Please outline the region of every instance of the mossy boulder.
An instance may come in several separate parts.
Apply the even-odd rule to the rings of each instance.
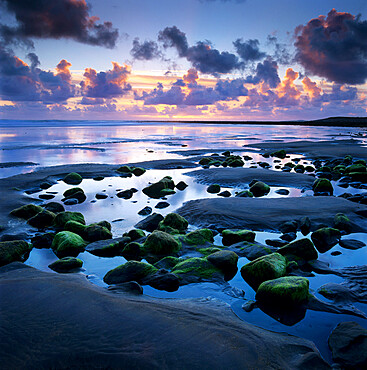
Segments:
[[[171,256],[167,256],[165,257],[154,264],[154,266],[160,269],[162,269],[163,268],[167,270],[171,270],[177,263],[181,261],[179,258]]]
[[[341,237],[341,233],[340,230],[334,228],[326,227],[327,228],[322,228],[317,230],[311,234],[311,238],[315,246],[320,253],[323,253],[329,250],[339,242]]]
[[[171,189],[162,189],[160,193],[162,197],[164,197],[175,194],[176,192],[175,190]]]
[[[151,234],[149,235],[144,243],[144,250],[149,253],[160,255],[175,253],[180,250],[180,243],[171,235],[167,233],[160,231],[156,230]]]
[[[309,280],[303,277],[287,276],[263,282],[257,289],[256,300],[263,304],[275,306],[288,307],[296,306],[301,304],[308,300],[309,294]]]
[[[278,251],[281,255],[286,256],[294,256],[301,259],[306,261],[315,260],[318,258],[318,253],[313,244],[311,240],[306,238],[296,240],[280,248]]]
[[[128,237],[132,240],[130,241],[134,241],[145,237],[145,232],[143,230],[139,229],[134,229],[130,230],[126,233],[123,235]]]
[[[347,167],[346,166],[345,173],[347,174],[355,172],[367,172],[367,170],[366,165],[359,163],[361,164],[354,164]]]
[[[66,222],[64,228],[66,231],[70,231],[77,234],[81,236],[83,236],[84,231],[87,226],[76,221],[71,221],[73,220]]]
[[[54,225],[59,228],[64,228],[65,224],[69,221],[75,221],[85,225],[85,220],[83,214],[79,212],[74,212],[64,211],[66,212],[61,212],[56,215],[54,221]]]
[[[49,268],[59,273],[66,273],[72,270],[79,268],[81,268],[83,264],[83,261],[74,257],[65,257],[63,258],[58,260],[48,265]]]
[[[165,189],[170,189],[174,190],[175,185],[174,182],[170,176],[166,176],[159,181],[150,185],[142,190],[144,194],[145,194],[149,197],[153,198],[158,199],[165,195],[160,192]]]
[[[132,168],[130,166],[124,165],[120,167],[115,171],[122,173],[130,173],[132,172]]]
[[[73,185],[77,185],[81,183],[83,179],[82,176],[77,173],[73,172],[71,173],[70,173],[63,178],[63,181],[67,184]]]
[[[220,185],[216,184],[212,184],[208,186],[206,190],[209,193],[215,194],[220,192],[221,188]]]
[[[214,242],[214,238],[212,230],[204,228],[205,229],[201,229],[195,230],[185,235],[182,239],[184,243],[191,245],[204,245],[208,243],[212,243]]]
[[[66,198],[69,198],[73,196],[75,193],[82,192],[84,193],[83,189],[79,187],[74,187],[69,189],[68,188],[65,192],[64,190],[63,196]]]
[[[145,169],[141,167],[133,167],[131,172],[136,176],[138,177],[142,175],[146,172],[146,169]]]
[[[270,154],[271,156],[276,157],[282,159],[284,159],[286,156],[286,151],[284,149],[280,149],[282,150],[275,151]]]
[[[222,250],[221,248],[217,247],[208,247],[204,248],[199,248],[196,250],[202,254],[202,255],[206,257],[214,253]]]
[[[244,165],[244,161],[242,160],[241,156],[231,155],[230,156],[226,158],[226,159],[223,163],[224,166],[225,164],[229,167],[241,167]]]
[[[121,253],[126,259],[131,260],[139,260],[142,253],[142,247],[140,243],[136,242],[133,241],[133,242],[128,243],[124,248]]]
[[[349,233],[352,231],[352,227],[351,223],[349,219],[346,215],[342,213],[339,213],[334,216],[334,228],[335,228],[341,231],[346,231],[344,232]]]
[[[13,210],[9,213],[13,216],[27,220],[34,216],[40,212],[44,209],[40,206],[33,204],[27,204]]]
[[[242,242],[235,244],[230,247],[230,250],[232,250],[242,257],[246,257],[248,260],[252,261],[258,258],[275,252],[276,248],[270,246],[266,246],[262,244],[255,242]]]
[[[56,202],[50,202],[42,206],[44,207],[44,208],[56,214],[57,213],[64,212],[65,210],[64,206],[60,203]]]
[[[228,230],[223,230],[222,235],[222,241],[223,245],[228,246],[244,241],[249,242],[254,242],[256,234],[252,231],[248,230],[242,230],[236,231],[230,230],[226,229]]]
[[[80,252],[84,251],[85,247],[87,243],[83,239],[81,236],[72,232],[68,231],[63,231],[56,234],[52,243],[51,247],[59,258],[63,257],[70,256],[76,257]]]
[[[188,225],[188,221],[183,217],[176,213],[168,213],[164,218],[161,222],[160,221],[159,228],[160,230],[165,228],[166,227],[171,227],[171,228],[176,230],[179,232],[183,232],[187,229]]]
[[[135,261],[129,261],[124,264],[117,267],[111,270],[105,275],[103,279],[106,284],[117,284],[126,282],[131,281],[136,281],[140,284],[144,278],[157,272],[157,268],[152,265],[148,263],[141,262]]]
[[[64,198],[62,201],[64,201],[68,199],[77,199],[78,203],[83,203],[87,198],[83,190],[84,189],[82,189],[78,187],[74,187],[65,191],[63,194]]]
[[[366,183],[367,181],[367,172],[352,172],[347,175],[354,181],[358,181],[364,183]]]
[[[204,157],[200,159],[199,164],[204,166],[208,165],[212,160],[213,162],[213,158],[211,157]]]
[[[236,197],[252,197],[250,198],[254,197],[254,196],[251,191],[247,190],[243,190],[245,191],[241,191],[236,194]]]
[[[333,194],[333,187],[330,181],[331,180],[329,180],[325,178],[319,178],[315,180],[312,186],[312,190],[313,189],[315,195],[322,194],[334,195]]]
[[[55,215],[54,213],[49,211],[45,209],[42,210],[42,211],[38,213],[34,216],[27,220],[28,224],[35,228],[42,229],[49,227],[54,224]]]
[[[293,168],[295,172],[300,173],[304,173],[305,171],[305,166],[301,164],[298,164],[293,167]]]
[[[287,261],[285,257],[278,253],[273,253],[268,255],[260,257],[252,261],[245,265],[241,269],[241,274],[244,280],[256,291],[259,285],[265,281],[275,279],[284,276],[286,273]]]
[[[268,185],[261,181],[256,181],[250,188],[250,192],[256,197],[261,197],[266,195],[270,192],[270,188]]]
[[[30,244],[25,241],[21,240],[15,240],[9,241],[0,242],[0,266],[2,266],[10,263],[16,261],[24,262],[28,257],[30,250],[32,249]]]
[[[207,260],[213,264],[214,266],[218,268],[225,273],[234,271],[235,269],[237,272],[237,268],[238,256],[235,252],[227,250],[221,250],[207,256]]]
[[[85,228],[82,235],[84,239],[90,242],[92,242],[100,240],[110,239],[112,238],[112,234],[106,227],[95,224],[91,224],[91,225],[85,227]]]
[[[210,262],[205,258],[194,257],[186,259],[181,262],[177,263],[172,270],[173,273],[178,276],[182,284],[201,281],[202,280],[210,280],[214,279],[216,274],[222,275],[221,270],[217,268]]]

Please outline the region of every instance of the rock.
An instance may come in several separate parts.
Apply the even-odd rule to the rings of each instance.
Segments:
[[[70,198],[63,200],[63,201],[65,205],[77,205],[79,203],[78,199],[74,198]]]
[[[311,238],[317,250],[321,253],[323,253],[329,250],[340,241],[341,235],[340,231],[337,229],[332,228],[328,227],[323,228],[319,229],[311,234]]]
[[[58,260],[48,265],[49,268],[59,273],[66,273],[71,271],[69,270],[73,270],[82,267],[83,263],[83,261],[74,257],[65,257],[63,258]]]
[[[0,240],[1,242],[6,241],[24,240],[31,238],[30,237],[30,235],[24,232],[20,232],[22,233],[10,234],[3,234],[1,235]]]
[[[27,221],[30,226],[40,229],[43,229],[49,227],[54,224],[55,214],[45,209],[43,209],[43,210],[32,217]]]
[[[213,185],[209,185],[206,190],[209,193],[214,193],[212,194],[219,193],[221,189],[220,185],[216,184],[211,184]]]
[[[110,231],[111,231],[112,227],[110,223],[108,221],[104,220],[102,221],[100,221],[96,223],[97,225],[102,226],[106,228]]]
[[[334,220],[334,228],[338,229],[341,231],[345,231],[346,233],[350,233],[352,228],[352,227],[351,223],[349,219],[346,215],[342,213],[339,213],[335,215]]]
[[[157,209],[163,209],[168,207],[171,205],[167,202],[163,201],[159,202],[158,202],[155,207]]]
[[[159,223],[165,218],[161,215],[156,213],[153,213],[142,220],[133,227],[151,232],[158,228]]]
[[[296,164],[298,165],[294,166],[294,171],[297,173],[304,173],[305,171],[305,167],[301,164]]]
[[[160,193],[161,197],[164,197],[175,194],[176,193],[175,190],[171,189],[162,189]]]
[[[122,173],[130,173],[132,172],[132,168],[126,165],[120,167],[115,171]]]
[[[237,271],[237,269],[238,255],[234,252],[226,250],[222,250],[217,252],[216,252],[207,256],[207,260],[213,264],[216,267],[223,271],[223,273],[231,272],[235,270]]]
[[[279,189],[274,192],[280,195],[287,195],[289,194],[289,190],[285,189]]]
[[[248,260],[252,261],[260,257],[276,252],[276,248],[268,247],[266,246],[256,242],[252,243],[248,242],[241,242],[230,246],[230,250],[232,250],[238,255],[242,257],[246,257]]]
[[[24,262],[28,257],[31,247],[26,241],[20,240],[16,240],[12,241],[6,241],[0,242],[0,266],[2,266],[10,263],[16,261]]]
[[[50,202],[46,204],[42,207],[56,214],[57,213],[64,212],[65,210],[64,206],[61,204],[57,202]]]
[[[131,240],[130,238],[126,237],[119,237],[121,238],[108,239],[96,241],[91,243],[86,246],[85,250],[90,253],[97,256],[102,257],[111,257],[121,255],[125,247]]]
[[[154,266],[160,269],[162,269],[171,270],[178,262],[183,261],[179,259],[179,258],[171,256],[166,256],[154,264]]]
[[[252,199],[253,195],[249,190],[245,190],[243,191],[242,191],[236,194],[236,197],[251,197]]]
[[[277,253],[273,253],[256,259],[245,265],[241,269],[241,274],[244,280],[256,291],[260,284],[265,281],[275,279],[284,276],[286,273],[287,260],[281,254]]]
[[[140,215],[145,216],[151,214],[152,210],[152,208],[148,206],[145,207],[137,213]]]
[[[63,231],[56,234],[53,240],[51,247],[59,258],[62,257],[71,256],[76,257],[80,252],[84,251],[85,247],[87,243],[83,239],[82,237],[76,234],[69,231]]]
[[[85,220],[83,215],[79,212],[71,212],[65,211],[67,212],[61,212],[56,215],[54,221],[54,225],[59,228],[64,228],[65,224],[69,221],[75,221],[84,225],[85,225]]]
[[[184,181],[180,181],[180,182],[176,184],[176,188],[181,191],[186,190],[184,189],[188,186]]]
[[[256,197],[261,197],[268,194],[270,192],[270,188],[268,185],[261,181],[257,181],[257,182],[253,184],[250,188],[251,193]]]
[[[95,195],[96,200],[97,199],[104,199],[108,198],[108,194],[104,193],[100,193],[102,192],[98,193]]]
[[[64,197],[67,198],[72,198],[74,194],[79,193],[79,192],[84,193],[83,189],[79,187],[72,187],[74,188],[67,189],[63,194]]]
[[[300,221],[299,226],[301,232],[304,236],[308,234],[310,232],[311,226],[311,222],[309,218],[307,217],[302,217]]]
[[[322,194],[333,195],[333,187],[331,183],[328,179],[324,178],[318,178],[320,179],[316,179],[313,184],[312,187],[313,190],[315,195]]]
[[[137,242],[129,242],[124,248],[121,253],[127,260],[140,260],[141,254],[142,254],[141,245]]]
[[[357,172],[362,173],[363,173],[367,172],[367,169],[365,165],[361,164],[354,164],[347,167],[346,166],[345,173],[347,173],[348,174]]]
[[[136,281],[139,283],[145,278],[149,275],[151,275],[157,272],[157,268],[150,264],[142,262],[134,261],[129,261],[124,264],[117,267],[111,270],[105,275],[103,279],[106,284],[118,284],[130,281]]]
[[[175,253],[180,249],[180,245],[178,241],[174,237],[169,234],[165,232],[156,230],[156,231],[149,235],[144,243],[144,247],[145,251],[155,254],[161,255]]]
[[[280,239],[266,239],[265,242],[268,245],[276,248],[280,248],[288,244],[288,242],[284,240]]]
[[[303,277],[287,276],[263,282],[256,291],[256,300],[267,305],[286,307],[286,308],[299,305],[308,300],[309,292],[309,280]]]
[[[227,230],[223,230],[222,235],[222,242],[224,246],[227,246],[238,243],[242,241],[252,242],[255,240],[255,236],[256,236],[255,232],[248,230],[241,230],[237,231]]]
[[[275,151],[270,154],[271,156],[283,159],[286,157],[286,152],[283,148],[282,150]]]
[[[142,175],[147,171],[143,168],[139,167],[135,167],[132,169],[132,173],[136,176],[137,176],[137,177]]]
[[[171,273],[164,269],[159,269],[156,273],[149,275],[145,278],[144,278],[142,283],[147,284],[156,289],[171,292],[177,291],[179,287],[180,283],[179,284],[179,279],[175,274]]]
[[[70,173],[63,178],[63,180],[66,184],[77,185],[81,183],[83,179],[78,173],[73,172],[71,173]]]
[[[290,242],[296,239],[297,237],[296,233],[294,232],[290,232],[288,233],[282,234],[280,237],[280,239],[284,240],[288,242]]]
[[[45,189],[43,190],[50,188],[53,184],[47,181],[46,181],[44,182],[43,182],[39,185],[41,189]]]
[[[51,248],[52,242],[54,238],[55,234],[56,233],[47,232],[49,233],[46,233],[34,236],[31,240],[32,246],[35,248],[40,249],[44,248],[46,249]]]
[[[94,179],[92,180],[96,181],[100,181],[104,180],[104,176],[96,176],[92,178]]]
[[[34,204],[27,204],[15,209],[10,212],[11,215],[16,217],[28,220],[29,219],[37,214],[38,213],[43,211],[42,207]]]
[[[156,183],[154,183],[150,185],[142,190],[144,194],[145,194],[149,197],[157,199],[162,197],[161,191],[164,189],[174,189],[175,185],[171,177],[170,176],[166,176]]]
[[[159,225],[159,229],[163,231],[168,227],[176,230],[180,233],[185,232],[188,226],[188,222],[185,218],[181,216],[176,213],[168,213],[160,223]]]
[[[218,192],[218,196],[226,197],[230,197],[231,195],[231,193],[227,190],[224,191],[219,193]]]
[[[40,194],[39,197],[40,199],[47,200],[53,199],[55,196],[56,195],[50,194]]]
[[[131,189],[128,189],[117,193],[116,196],[120,198],[127,199],[125,200],[132,198],[132,197],[134,193]]]
[[[298,228],[298,223],[295,221],[289,221],[282,223],[279,228],[279,230],[283,233],[285,233],[296,232]]]
[[[139,229],[132,229],[127,232],[125,236],[125,233],[124,236],[130,237],[131,241],[134,241],[145,237],[145,232],[143,230]]]
[[[241,167],[245,164],[244,163],[241,157],[242,156],[231,155],[230,156],[226,158],[227,159],[223,162],[223,166],[236,167]]]
[[[72,220],[65,223],[64,229],[67,231],[70,231],[79,235],[83,237],[83,234],[86,227],[86,225],[84,225],[78,222]]]
[[[350,239],[343,239],[339,241],[339,245],[343,248],[347,249],[356,250],[366,246],[367,245],[363,242],[358,240]]]
[[[206,228],[202,229],[195,230],[185,235],[182,239],[185,244],[194,245],[204,245],[208,243],[212,243],[214,242],[214,238],[212,230]]]
[[[318,258],[318,254],[311,240],[307,239],[308,238],[304,238],[292,242],[280,248],[278,251],[281,255],[286,256],[294,256],[306,261],[315,260]]]
[[[367,368],[367,330],[355,322],[341,322],[337,326],[330,335],[328,341],[328,345],[332,352],[332,359],[346,369],[363,369]]]
[[[83,239],[84,239],[90,242],[98,241],[99,240],[112,239],[112,234],[106,227],[94,224],[88,226],[86,226],[83,231]]]

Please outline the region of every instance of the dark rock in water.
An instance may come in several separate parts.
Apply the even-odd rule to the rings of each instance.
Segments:
[[[50,194],[40,194],[39,197],[40,199],[47,200],[53,199],[55,196],[56,195]]]
[[[175,185],[171,177],[170,176],[166,176],[156,183],[154,183],[150,185],[142,190],[144,194],[146,194],[148,197],[158,199],[162,197],[163,195],[161,194],[162,190],[166,189],[170,189],[174,190]]]
[[[45,189],[43,190],[50,188],[53,184],[47,181],[46,181],[44,182],[43,182],[39,185],[41,189]]]
[[[307,239],[308,238],[304,238],[292,242],[280,248],[277,252],[285,256],[294,256],[302,259],[307,261],[314,260],[318,259],[318,254],[311,240]]]
[[[85,220],[83,214],[79,212],[71,212],[67,211],[65,212],[61,212],[59,213],[55,216],[54,223],[56,227],[63,228],[68,221],[73,221],[78,222],[84,225],[85,225]]]
[[[0,242],[10,241],[19,240],[25,240],[30,238],[30,235],[26,234],[28,233],[22,232],[24,233],[12,234],[5,234],[1,235],[0,240]]]
[[[237,231],[229,230],[223,230],[222,233],[222,242],[224,246],[228,246],[234,244],[244,241],[249,242],[254,242],[256,234],[253,231],[249,230],[241,230]]]
[[[117,197],[125,199],[129,199],[133,196],[134,192],[130,189],[129,189],[122,191],[116,194],[117,196]]]
[[[163,220],[159,225],[159,230],[168,232],[173,231],[180,232],[185,232],[188,226],[188,222],[185,218],[181,216],[176,213],[170,213],[165,216]]]
[[[219,193],[218,192],[218,196],[226,197],[230,197],[231,195],[231,193],[227,190],[224,191]]]
[[[270,192],[270,188],[268,185],[261,181],[257,181],[257,182],[250,186],[250,190],[252,194],[256,197],[261,197],[268,194]]]
[[[324,228],[319,229],[311,234],[311,238],[317,250],[321,253],[323,253],[329,250],[340,241],[341,235],[340,231],[337,229],[326,227]]]
[[[72,172],[65,176],[63,180],[65,183],[73,185],[77,185],[81,183],[83,179],[78,173]]]
[[[40,229],[44,229],[54,224],[55,214],[45,209],[43,209],[43,210],[32,217],[27,221],[30,226]]]
[[[15,240],[13,241],[6,241],[0,242],[0,266],[2,266],[10,263],[16,261],[24,262],[28,257],[29,253],[32,248],[26,241],[20,240]]]
[[[149,275],[151,275],[157,272],[157,268],[150,264],[142,262],[134,261],[129,261],[124,264],[119,266],[114,269],[107,272],[103,279],[106,284],[118,284],[130,281],[135,281],[140,282]]]
[[[66,191],[64,194],[65,198],[62,200],[66,205],[65,201],[66,201],[70,199],[77,199],[78,203],[83,203],[87,198],[83,190],[79,188],[72,188],[74,189],[70,189],[69,188],[70,192]],[[65,195],[66,194],[68,195]]]
[[[234,270],[238,271],[237,270],[238,255],[234,252],[226,250],[223,250],[210,254],[207,258],[208,261],[221,270],[226,274],[227,272],[231,272]]]
[[[286,157],[286,151],[283,149],[273,152],[270,154],[271,156],[283,159]]]
[[[32,246],[35,248],[39,249],[46,248],[46,249],[51,248],[52,242],[55,235],[55,233],[54,233],[48,232],[50,233],[46,233],[34,236],[31,240]]]
[[[90,242],[98,241],[99,240],[112,239],[112,234],[106,227],[95,224],[93,224],[84,228],[83,232],[82,234],[84,239]]]
[[[127,260],[138,260],[139,262],[142,253],[141,246],[138,242],[129,242],[124,248],[121,253]]]
[[[289,242],[290,242],[296,239],[297,237],[296,233],[294,232],[287,232],[289,233],[282,234],[280,237],[281,239],[286,241]]]
[[[9,213],[13,216],[28,220],[29,219],[37,214],[43,210],[42,207],[34,204],[27,204],[13,210]]]
[[[59,273],[66,273],[71,271],[72,270],[82,267],[83,263],[83,261],[74,257],[65,257],[63,258],[58,260],[48,265],[49,268]]]
[[[159,224],[164,218],[161,214],[153,213],[142,220],[135,225],[134,226],[135,228],[145,230],[149,232],[156,230]]]
[[[58,213],[66,211],[65,210],[64,206],[62,204],[55,202],[50,202],[42,206],[44,207],[44,208],[54,213]]]
[[[363,242],[358,240],[352,239],[342,239],[341,241],[340,239],[339,245],[343,248],[347,249],[356,250],[364,247],[367,245]]]
[[[339,251],[334,251],[330,253],[332,254],[331,255],[335,256],[343,254]]]
[[[341,322],[337,326],[330,335],[328,340],[328,344],[332,352],[332,356],[333,360],[344,368],[349,369],[367,369],[367,330],[355,322]]]
[[[171,273],[164,269],[159,269],[156,273],[149,275],[145,278],[143,280],[143,284],[147,284],[151,286],[156,289],[171,292],[177,291],[179,287],[180,283],[179,284],[179,279],[176,274]]]
[[[108,221],[104,220],[102,221],[100,221],[96,223],[97,225],[102,226],[106,228],[110,231],[111,231],[112,227],[110,223]]]
[[[312,186],[313,192],[314,190],[315,195],[319,194],[332,195],[333,195],[333,187],[331,183],[328,179],[324,178],[320,178],[315,180]]]
[[[265,242],[268,245],[276,248],[280,248],[288,244],[289,243],[285,240],[277,239],[266,239]]]
[[[144,243],[144,249],[148,252],[159,255],[164,255],[174,253],[180,249],[180,245],[178,241],[171,235],[165,232],[156,230],[151,234],[149,235]]]
[[[205,228],[203,229],[198,229],[191,232],[187,234],[180,239],[182,242],[186,244],[198,246],[203,245],[207,245],[208,243],[212,243],[214,242],[214,238],[213,231],[210,229]]]
[[[302,217],[299,224],[300,229],[301,233],[305,236],[306,235],[310,232],[311,226],[311,222],[309,218],[307,217]]]
[[[76,257],[80,252],[84,251],[85,247],[87,243],[78,235],[72,232],[68,231],[63,231],[56,234],[53,240],[51,247],[59,258],[70,256]]]
[[[298,223],[295,221],[287,221],[280,225],[279,230],[283,233],[285,233],[296,232],[298,228]]]
[[[216,184],[211,184],[213,185],[209,185],[206,190],[209,193],[216,194],[214,193],[219,193],[221,189],[220,185]]]
[[[162,201],[158,203],[157,204],[155,207],[155,208],[160,209],[166,208],[170,206],[171,205],[167,202]]]
[[[123,283],[122,283],[111,286],[108,287],[108,290],[113,291],[119,292],[120,291],[127,293],[131,293],[134,294],[139,295],[143,294],[143,288],[140,284],[135,281],[131,281]]]
[[[138,177],[142,175],[146,172],[146,169],[139,167],[135,167],[132,169],[132,173],[136,176]]]
[[[120,255],[125,247],[131,240],[129,237],[119,237],[121,238],[108,239],[96,241],[87,245],[85,250],[94,255],[101,257],[111,257]]]
[[[160,269],[171,270],[178,262],[182,261],[182,260],[176,257],[170,256],[168,256],[163,258],[154,264],[154,266]]]
[[[274,192],[280,195],[287,195],[289,194],[289,190],[285,189],[279,189]]]
[[[75,205],[79,203],[78,199],[74,198],[69,198],[65,200],[64,203],[66,205]]]
[[[341,231],[345,231],[346,233],[350,233],[352,229],[352,227],[351,223],[349,219],[346,215],[342,213],[339,213],[335,215],[334,220],[334,226],[335,228],[340,230]]]
[[[137,229],[131,229],[133,230],[129,230],[126,234],[123,235],[128,237],[132,240],[130,241],[134,241],[145,237],[145,232],[143,230]]]
[[[184,181],[180,181],[180,182],[176,184],[176,188],[181,191],[182,191],[188,186]]]
[[[140,215],[145,216],[151,214],[152,210],[152,208],[148,206],[145,207],[137,213]]]
[[[245,191],[241,191],[235,195],[237,196],[235,197],[251,197],[252,199],[253,195],[249,190],[243,190]]]
[[[104,199],[108,198],[108,194],[104,193],[97,193],[95,196],[96,199]]]
[[[93,180],[97,181],[101,181],[105,178],[102,176],[97,176],[92,178],[94,179]]]
[[[25,190],[25,193],[28,194],[33,194],[41,191],[42,189],[38,187],[33,187],[35,188],[32,188]]]

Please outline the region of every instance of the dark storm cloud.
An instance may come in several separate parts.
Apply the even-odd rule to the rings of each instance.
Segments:
[[[292,61],[292,56],[286,44],[279,42],[277,37],[273,35],[268,35],[267,40],[268,44],[273,46],[274,48],[274,54],[272,55],[272,59],[274,59],[278,64],[285,65],[290,64]]]
[[[111,48],[115,46],[118,35],[118,30],[113,27],[111,22],[98,23],[99,17],[89,16],[90,8],[84,0],[16,0],[0,0],[5,5],[8,12],[15,15],[17,22],[17,26],[0,25],[0,32],[5,42],[16,42],[20,40],[29,41],[29,38],[70,38],[83,43]]]
[[[247,77],[246,82],[249,83],[257,84],[260,82],[266,82],[272,88],[277,87],[281,81],[278,74],[278,66],[276,62],[269,58],[260,63],[257,64],[256,71],[255,75]]]
[[[198,71],[216,76],[222,73],[228,73],[243,66],[236,55],[228,52],[221,52],[211,46],[209,42],[197,42],[194,46],[189,46],[185,33],[181,31],[175,26],[171,27],[167,27],[162,31],[159,32],[158,40],[163,43],[163,47],[166,48],[172,47],[176,49],[180,57],[185,57]]]
[[[358,84],[363,84],[367,78],[367,21],[361,21],[359,16],[356,17],[349,13],[341,13],[333,9],[328,13],[327,17],[323,16],[310,20],[306,25],[297,27],[295,44],[296,50],[296,59],[305,69],[308,73],[327,78],[328,80],[339,83]]]
[[[143,42],[139,42],[139,38],[135,38],[133,41],[133,46],[130,52],[134,59],[141,60],[151,60],[157,58],[161,56],[161,53],[158,48],[158,44],[156,42],[147,40]]]
[[[260,51],[259,46],[259,41],[256,39],[250,39],[246,41],[244,41],[241,39],[238,39],[232,43],[235,47],[237,53],[241,58],[244,62],[251,62],[260,60],[266,57],[266,53]]]

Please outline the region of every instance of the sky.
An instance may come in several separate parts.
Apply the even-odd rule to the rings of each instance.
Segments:
[[[363,0],[311,0],[305,1],[279,0],[54,0],[0,0],[0,119],[125,120],[307,120],[338,116],[367,116],[367,2]]]

